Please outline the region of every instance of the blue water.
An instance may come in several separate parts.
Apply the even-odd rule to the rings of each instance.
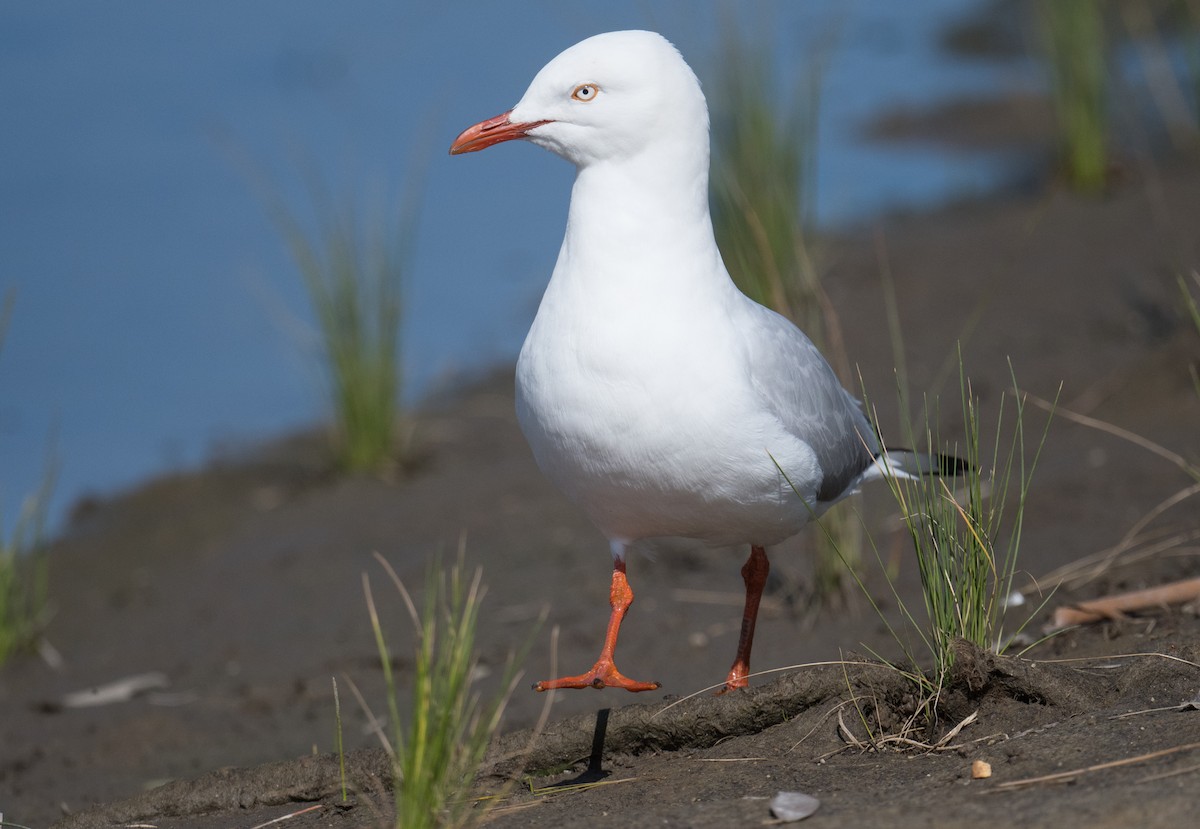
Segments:
[[[50,526],[59,527],[70,504],[84,494],[109,494],[159,472],[199,464],[218,450],[321,422],[327,415],[312,319],[290,260],[254,182],[264,178],[303,214],[306,170],[315,170],[336,193],[383,199],[419,171],[423,197],[404,338],[410,400],[460,372],[514,359],[558,250],[573,171],[567,164],[531,146],[513,144],[454,159],[445,150],[461,128],[512,106],[538,68],[564,47],[600,30],[655,27],[676,42],[703,79],[716,48],[717,8],[689,2],[535,2],[419,4],[380,0],[335,4],[313,0],[93,3],[8,0],[0,11],[0,295],[15,289],[16,305],[0,357],[0,520],[9,532],[23,498],[40,485],[50,452],[58,459]],[[805,71],[815,48],[832,48],[825,70],[816,205],[822,223],[831,226],[991,188],[1005,175],[1005,160],[920,147],[872,146],[858,135],[865,121],[884,110],[995,90],[1013,80],[1010,66],[958,62],[937,52],[937,32],[976,5],[975,0],[815,2],[740,4],[769,16],[786,72]]]

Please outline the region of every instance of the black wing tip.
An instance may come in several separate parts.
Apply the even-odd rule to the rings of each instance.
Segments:
[[[944,454],[938,454],[934,456],[938,463],[938,474],[944,477],[959,477],[974,471],[975,467],[967,460],[952,455]]]
[[[938,453],[920,453],[906,448],[888,447],[881,454],[896,457],[907,457],[911,460],[916,469],[904,469],[907,473],[927,476],[950,477],[961,477],[971,472],[976,468],[968,461],[953,455]],[[877,460],[882,455],[876,455]],[[901,463],[900,468],[905,467]]]

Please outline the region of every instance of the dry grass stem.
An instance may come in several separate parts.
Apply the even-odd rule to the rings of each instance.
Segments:
[[[530,793],[535,796],[563,793],[578,793],[599,787],[640,781],[639,776],[614,780],[603,780],[567,785],[554,785],[543,787],[534,787],[531,782],[528,787]]]
[[[1134,652],[1136,653],[1118,654],[1103,656],[1062,658],[1029,660],[1039,664],[1061,664],[1079,662],[1093,662],[1122,659],[1139,658],[1158,658],[1183,664],[1200,670],[1200,663],[1193,662],[1173,655],[1156,652]],[[1119,663],[1111,666],[1097,666],[1100,667],[1120,667]]]
[[[1143,436],[1105,421],[1064,408],[1030,393],[1025,393],[1031,403],[1048,411],[1053,411],[1071,421],[1112,435],[1145,449],[1171,463],[1200,482],[1200,468],[1190,463],[1182,456]]]
[[[899,733],[879,736],[869,735],[866,741],[858,739],[845,724],[841,710],[838,710],[838,730],[848,745],[861,751],[877,751],[886,747],[893,747],[901,749],[913,749],[931,753],[956,748],[952,743],[964,728],[976,722],[978,718],[978,711],[973,712],[958,723],[937,741],[933,743],[917,740],[907,736],[915,730],[915,723],[910,719]]]
[[[855,666],[879,668],[892,668],[886,664],[860,661],[832,660],[797,664],[754,672],[748,675],[749,679],[784,672],[796,671],[807,668],[826,666]],[[652,716],[656,717],[677,706],[691,699],[724,687],[725,683],[723,681],[700,689],[671,702]]]
[[[367,729],[378,738],[382,748],[389,757],[394,759],[395,752],[385,732],[386,721],[380,719],[376,716],[363,695],[357,685],[349,675],[344,674],[343,678],[349,687],[359,707],[367,716]]]
[[[1082,775],[1108,769],[1132,765],[1183,752],[1200,749],[1200,741],[1131,757],[1036,777],[998,783],[995,787],[995,791],[1015,789],[1045,783],[1057,783],[1068,782]]]
[[[281,823],[308,813],[324,808],[323,804],[317,804],[312,806],[287,814],[265,822],[258,824],[250,829],[263,829],[266,827]]]

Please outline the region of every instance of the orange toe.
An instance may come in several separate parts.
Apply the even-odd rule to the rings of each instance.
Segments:
[[[534,691],[542,692],[554,689],[611,688],[622,688],[631,692],[649,691],[659,689],[661,682],[642,682],[629,679],[619,672],[611,661],[602,660],[596,663],[590,672],[584,674],[537,682],[533,687]]]

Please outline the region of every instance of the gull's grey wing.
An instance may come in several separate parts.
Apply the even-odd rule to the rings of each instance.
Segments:
[[[844,494],[870,465],[880,450],[877,437],[857,400],[844,389],[823,355],[804,333],[784,317],[748,299],[738,305],[746,317],[737,327],[745,333],[752,385],[768,408],[782,423],[789,433],[806,443],[817,456],[823,477],[816,488],[818,502],[831,502]]]

